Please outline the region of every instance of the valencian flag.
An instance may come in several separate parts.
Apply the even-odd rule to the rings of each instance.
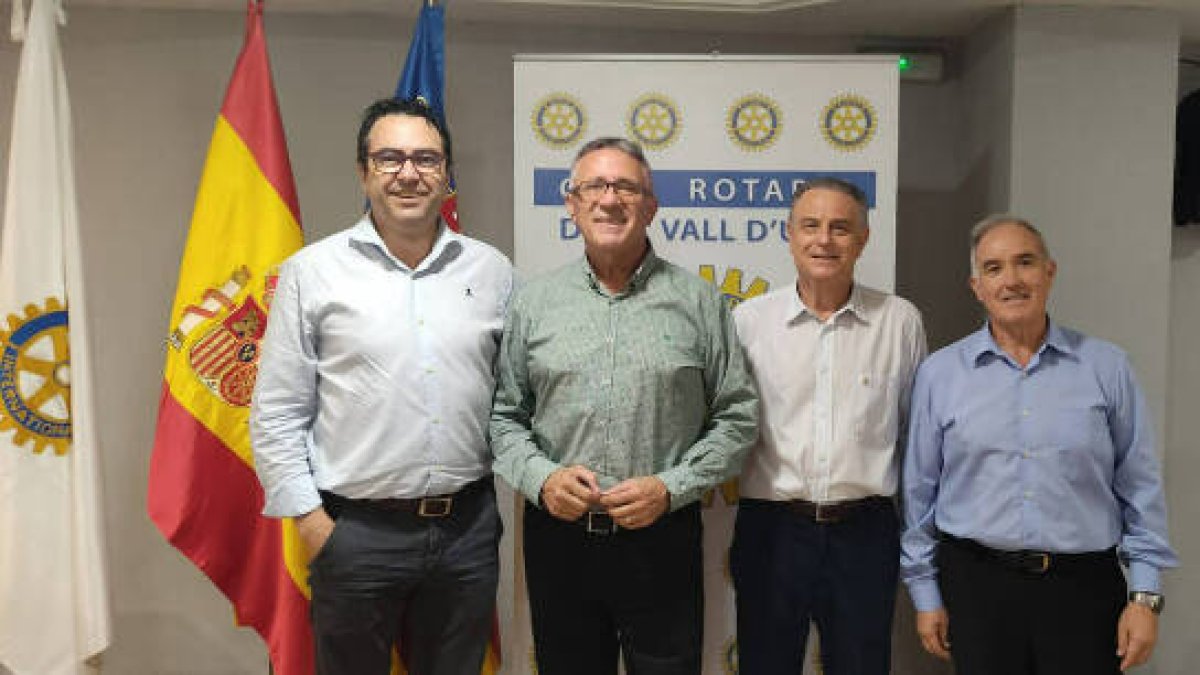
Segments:
[[[75,675],[109,646],[111,632],[103,548],[97,444],[77,205],[76,201],[70,106],[56,23],[66,22],[59,0],[33,0],[27,23],[22,0],[13,0],[13,39],[24,39],[17,78],[0,253],[0,663],[15,675]]]
[[[263,493],[255,474],[248,431],[248,411],[256,375],[260,345],[280,263],[303,244],[299,210],[262,27],[262,2],[249,0],[244,42],[214,129],[196,200],[170,320],[164,380],[149,478],[148,512],[162,533],[212,580],[232,602],[238,624],[252,626],[265,640],[277,675],[310,675],[313,671],[313,649],[308,617],[307,558],[291,520],[262,518]]]
[[[423,99],[444,125],[446,120],[444,105],[444,7],[430,0],[423,0],[421,9],[404,66],[395,93],[396,98],[405,99],[418,98]],[[444,202],[441,211],[442,216],[452,230],[459,231],[456,197],[452,177],[450,197]]]

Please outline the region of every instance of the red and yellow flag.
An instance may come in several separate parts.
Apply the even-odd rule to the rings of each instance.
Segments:
[[[313,648],[308,616],[308,588],[303,549],[291,521],[261,517],[263,494],[254,471],[248,428],[249,403],[257,371],[258,355],[279,264],[302,245],[299,210],[263,32],[261,1],[249,0],[244,43],[217,120],[198,191],[172,311],[163,386],[148,488],[148,514],[167,539],[196,564],[233,603],[238,624],[251,626],[266,640],[275,674],[310,675],[313,671]]]

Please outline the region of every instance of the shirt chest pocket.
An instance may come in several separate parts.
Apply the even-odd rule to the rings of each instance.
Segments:
[[[1102,404],[1089,405],[1082,403],[1077,406],[1052,406],[1034,414],[1044,415],[1042,447],[1033,449],[1034,453],[1046,455],[1054,467],[1055,475],[1061,476],[1073,483],[1102,479],[1107,476],[1114,461],[1112,443],[1109,435],[1106,412]]]
[[[892,449],[896,443],[899,423],[899,385],[896,377],[888,373],[858,372],[847,385],[847,404],[845,408],[849,417],[842,422],[854,429],[853,436],[861,444],[869,448]]]

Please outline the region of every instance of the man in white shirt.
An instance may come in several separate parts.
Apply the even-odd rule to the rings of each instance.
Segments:
[[[491,628],[497,582],[499,525],[486,434],[494,383],[493,367],[513,278],[511,263],[494,248],[450,231],[438,216],[448,191],[452,144],[445,128],[422,102],[384,99],[366,108],[358,138],[358,173],[371,208],[353,227],[303,249],[283,264],[271,309],[250,420],[256,467],[265,492],[264,515],[292,518],[310,554],[311,612],[319,675],[383,675],[389,672],[391,646],[397,637],[411,675],[475,675],[480,669]]]
[[[798,274],[796,284],[749,300],[738,307],[734,319],[762,400],[760,439],[747,457],[740,484],[740,501],[730,559],[738,613],[739,671],[742,675],[793,674],[802,670],[810,621],[817,623],[825,674],[883,675],[889,672],[891,628],[899,562],[899,527],[893,499],[897,489],[897,446],[905,420],[914,373],[927,348],[919,312],[906,300],[854,283],[854,267],[869,238],[867,196],[856,186],[836,178],[819,178],[802,185],[794,195],[788,225],[789,244]]]

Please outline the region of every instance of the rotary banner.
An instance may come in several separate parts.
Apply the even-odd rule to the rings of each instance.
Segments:
[[[110,623],[104,559],[96,434],[76,198],[70,107],[56,24],[66,20],[57,0],[33,0],[27,25],[23,15],[25,0],[14,0],[14,38],[26,33],[17,78],[0,257],[0,663],[15,675],[72,675],[83,672],[110,643]]]
[[[238,623],[252,627],[267,641],[274,672],[280,675],[311,675],[314,666],[309,624],[306,555],[291,521],[262,518],[263,494],[255,474],[247,422],[262,337],[279,264],[302,245],[299,210],[262,27],[262,2],[249,0],[245,40],[216,123],[199,187],[170,321],[164,379],[148,489],[148,513],[164,536],[207,575],[232,602]]]

